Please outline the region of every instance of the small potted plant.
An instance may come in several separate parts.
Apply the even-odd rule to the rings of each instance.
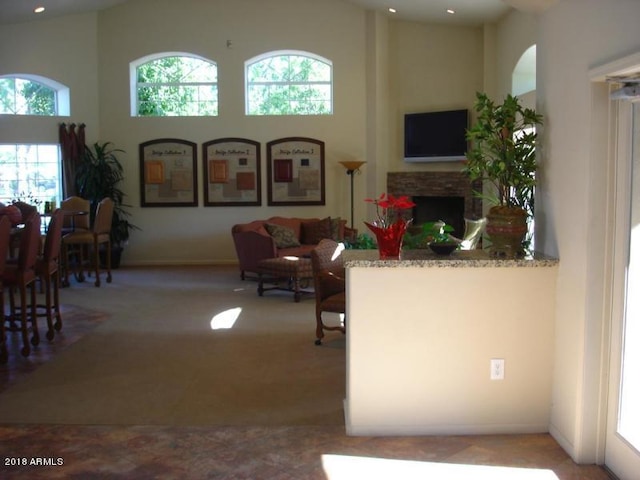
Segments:
[[[408,226],[411,223],[412,219],[406,217],[405,211],[410,209],[416,205],[406,196],[401,196],[397,197],[390,194],[382,193],[379,197],[374,199],[369,198],[364,201],[376,205],[376,219],[372,222],[363,222],[375,236],[377,245],[381,259],[399,259],[404,236]]]
[[[438,221],[426,222],[419,226],[417,232],[412,234],[406,233],[405,245],[409,248],[415,248],[419,249],[427,247],[435,253],[439,255],[449,255],[460,247],[460,242],[450,235],[455,230],[452,226],[440,220]]]
[[[523,107],[516,96],[508,95],[501,104],[495,103],[486,94],[478,92],[476,96],[475,109],[477,113],[477,121],[474,126],[467,130],[467,138],[471,143],[471,149],[467,153],[467,159],[464,170],[471,180],[481,179],[491,184],[494,188],[487,194],[477,193],[492,204],[487,217],[488,221],[486,231],[492,243],[491,252],[497,256],[516,257],[524,251],[523,241],[528,229],[529,220],[534,216],[534,188],[536,181],[535,173],[537,169],[536,156],[537,125],[541,125],[544,118],[532,109]]]

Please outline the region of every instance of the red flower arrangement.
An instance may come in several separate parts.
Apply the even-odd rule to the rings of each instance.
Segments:
[[[365,202],[376,204],[377,219],[376,219],[373,224],[381,228],[388,228],[397,220],[402,218],[401,213],[402,210],[413,208],[416,205],[406,196],[396,197],[390,194],[383,193],[376,199],[365,199]]]
[[[414,207],[416,205],[406,196],[395,197],[384,193],[377,199],[365,199],[366,202],[376,204],[377,218],[372,224],[364,222],[367,227],[373,232],[376,237],[379,252],[381,259],[395,259],[399,258],[402,245],[403,237],[411,220],[403,218],[401,211]]]

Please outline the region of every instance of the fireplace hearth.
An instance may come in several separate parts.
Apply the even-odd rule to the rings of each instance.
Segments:
[[[464,219],[478,219],[483,216],[482,207],[482,200],[474,195],[473,191],[481,191],[482,187],[481,181],[471,182],[463,172],[388,172],[387,177],[387,192],[395,196],[408,195],[416,205],[413,210],[414,226],[430,221],[443,220],[454,228],[454,236],[461,238],[464,232]]]

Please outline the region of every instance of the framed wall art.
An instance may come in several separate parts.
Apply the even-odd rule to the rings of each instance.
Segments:
[[[241,138],[223,138],[203,143],[202,150],[204,194],[204,206],[261,206],[261,172],[260,143],[255,141]]]
[[[163,139],[152,140],[139,144],[141,194],[141,207],[198,206],[197,185],[196,144],[185,140],[167,138]]]
[[[316,139],[300,137],[289,137],[271,141],[267,145],[268,205],[272,206],[283,205],[325,205],[324,142]]]

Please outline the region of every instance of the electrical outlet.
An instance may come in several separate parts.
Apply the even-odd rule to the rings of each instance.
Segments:
[[[505,374],[505,363],[504,359],[491,359],[490,364],[490,380],[504,380]]]

